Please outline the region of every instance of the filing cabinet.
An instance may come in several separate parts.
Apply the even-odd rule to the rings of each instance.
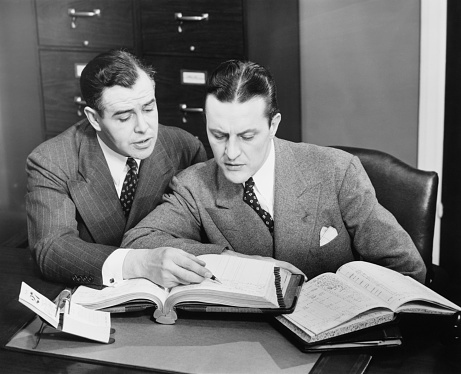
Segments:
[[[206,77],[221,62],[228,59],[245,57],[243,6],[242,0],[199,0],[195,1],[175,0],[160,0],[156,1],[142,0],[140,6],[141,18],[142,52],[144,59],[150,62],[158,72],[156,93],[158,101],[159,122],[183,128],[200,138],[210,158],[212,154],[207,140],[203,111]]]
[[[244,39],[243,6],[242,0],[196,0],[192,1],[182,0],[141,0],[141,20],[143,52],[168,55],[187,56],[232,57],[236,58],[244,56]]]
[[[45,128],[45,137],[49,138],[61,132],[79,120],[83,118],[83,104],[80,96],[79,77],[81,71],[88,61],[101,52],[113,48],[125,48],[129,50],[134,50],[134,22],[133,5],[131,1],[121,0],[35,0],[41,78],[41,82]]]
[[[284,127],[282,137],[291,140],[300,141],[299,70],[299,37],[298,0],[197,0],[35,0],[36,9],[45,130],[46,137],[54,136],[83,117],[78,78],[81,70],[87,61],[102,51],[122,47],[131,51],[156,69],[156,92],[159,114],[159,122],[165,125],[181,127],[199,138],[204,143],[208,156],[212,155],[207,139],[203,111],[207,75],[220,63],[229,59],[249,59],[263,64],[270,68],[277,82],[281,109],[285,109],[290,121],[290,127]],[[282,54],[266,52],[283,44],[290,47],[291,52]],[[278,23],[283,30],[291,30],[288,35],[272,30]]]

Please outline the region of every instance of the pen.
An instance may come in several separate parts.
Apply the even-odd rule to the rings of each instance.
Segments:
[[[218,283],[222,284],[222,282],[217,278],[213,275],[212,275],[210,279]]]

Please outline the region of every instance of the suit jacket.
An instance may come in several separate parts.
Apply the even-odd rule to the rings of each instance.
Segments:
[[[206,160],[206,155],[202,144],[190,134],[178,128],[159,125],[158,136],[153,153],[140,164],[138,185],[130,214],[125,219],[111,174],[93,128],[87,120],[83,120],[56,137],[41,144],[29,155],[26,165],[28,176],[28,191],[26,197],[26,208],[28,216],[29,245],[43,274],[48,278],[68,284],[102,283],[102,266],[107,257],[120,246],[123,235],[126,231],[134,226],[158,204],[172,177],[179,171],[194,163]]]
[[[296,143],[275,139],[274,232],[273,239],[262,220],[243,200],[243,185],[230,183],[213,160],[190,167],[172,180],[171,187],[173,193],[164,196],[164,202],[125,235],[122,246],[137,248],[154,248],[162,246],[176,246],[195,254],[210,253],[220,253],[226,247],[238,252],[271,257],[289,262],[301,269],[310,278],[327,271],[336,271],[342,264],[359,258],[391,268],[424,282],[426,270],[422,259],[410,237],[387,210],[378,203],[373,187],[358,158],[340,150],[303,143]],[[320,247],[320,232],[322,227],[333,226],[339,234],[330,242]]]

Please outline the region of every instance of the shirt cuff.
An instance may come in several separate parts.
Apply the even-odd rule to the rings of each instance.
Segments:
[[[104,286],[115,286],[119,282],[123,281],[123,264],[126,256],[128,252],[132,250],[128,248],[119,248],[109,255],[109,256],[104,263],[102,269],[102,278]]]

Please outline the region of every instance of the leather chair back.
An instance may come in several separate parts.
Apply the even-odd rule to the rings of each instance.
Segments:
[[[378,201],[395,216],[400,225],[408,232],[420,253],[427,267],[426,285],[431,282],[433,275],[432,257],[438,182],[438,174],[434,172],[420,170],[408,165],[395,157],[380,151],[368,149],[342,146],[332,146],[336,148],[341,149],[358,157],[365,169],[375,189]]]

